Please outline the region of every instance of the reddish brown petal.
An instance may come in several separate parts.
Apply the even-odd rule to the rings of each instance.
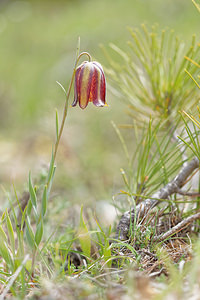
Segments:
[[[104,73],[103,70],[103,69],[101,65],[101,64],[95,61],[91,62],[100,69],[102,73]]]
[[[80,77],[81,66],[79,66],[76,70],[75,76],[74,87],[74,100],[72,104],[73,107],[76,106],[78,101],[79,101],[80,93],[79,81]]]
[[[98,97],[98,72],[95,66],[92,76],[91,85],[91,86],[89,98],[89,101],[94,103],[94,101],[96,101]]]
[[[102,66],[97,62],[93,62],[97,69],[98,69],[98,74],[100,70],[100,72],[101,76],[100,74],[98,81],[99,79],[98,90],[98,95],[97,99],[96,100],[95,98],[93,103],[97,106],[103,106],[105,105],[105,101],[106,87],[105,77]]]
[[[104,105],[101,100],[100,97],[100,91],[101,77],[101,73],[100,69],[95,66],[92,79],[92,82],[90,94],[90,101],[96,106],[102,106]]]
[[[83,109],[87,107],[89,100],[90,92],[92,81],[92,77],[94,68],[92,64],[93,63],[87,62],[83,67],[80,74],[80,91],[79,106]]]
[[[106,88],[106,83],[104,73],[102,73],[101,76],[100,92],[100,96],[101,102],[102,100],[105,105]]]

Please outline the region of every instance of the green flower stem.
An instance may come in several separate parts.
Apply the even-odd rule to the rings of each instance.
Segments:
[[[88,57],[89,63],[92,59],[91,55],[87,52],[83,52],[78,56],[77,60],[77,64],[79,60],[83,55],[87,55]]]
[[[65,122],[67,116],[68,108],[68,102],[72,87],[75,73],[76,69],[77,61],[76,62],[73,72],[69,87],[67,92],[65,104],[63,114],[63,116],[59,132],[58,137],[55,144],[54,151],[53,159],[55,163],[55,161],[57,152],[60,140],[63,130]]]
[[[60,127],[58,136],[54,147],[53,162],[55,163],[57,152],[59,144],[63,130],[65,122],[67,115],[68,109],[69,97],[72,89],[73,83],[74,78],[75,76],[77,65],[80,59],[83,55],[87,55],[88,56],[88,60],[90,61],[92,60],[91,55],[87,52],[83,52],[79,54],[76,59],[75,64],[73,71],[73,72],[69,86],[66,96],[65,104],[63,114],[61,125]],[[49,183],[48,181],[47,186]]]

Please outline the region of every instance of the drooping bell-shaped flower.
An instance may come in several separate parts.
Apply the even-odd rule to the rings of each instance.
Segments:
[[[94,61],[92,62],[85,61],[78,67],[77,67],[75,75],[74,94],[74,100],[72,104],[72,106],[76,106],[79,102],[79,106],[83,109],[87,107],[88,103],[89,102],[93,102],[94,105],[99,107],[107,105],[105,100],[106,88],[106,84],[104,72],[102,67],[99,63]]]

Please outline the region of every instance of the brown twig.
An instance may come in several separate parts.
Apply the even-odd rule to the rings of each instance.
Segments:
[[[159,242],[163,241],[169,237],[170,237],[178,232],[182,230],[187,226],[194,221],[198,219],[200,219],[200,212],[186,218],[180,222],[172,228],[165,233],[163,235],[163,233],[159,235],[154,237],[153,242]]]
[[[177,193],[180,195],[194,197],[200,197],[200,193],[196,192],[189,192],[183,191],[180,189],[176,191],[178,192]]]
[[[132,223],[135,217],[137,217],[139,212],[140,212],[140,217],[144,216],[145,212],[149,211],[159,203],[159,199],[168,199],[169,196],[173,194],[178,192],[183,187],[186,182],[187,178],[192,174],[195,169],[199,168],[199,161],[197,157],[196,157],[191,160],[191,161],[184,164],[184,165],[177,176],[163,188],[161,188],[158,192],[154,193],[151,199],[146,199],[142,202],[137,205],[136,208],[136,212],[134,208],[134,207],[129,211],[125,212],[122,216],[117,227],[116,238],[120,239],[121,240],[127,240],[130,223],[130,219]]]

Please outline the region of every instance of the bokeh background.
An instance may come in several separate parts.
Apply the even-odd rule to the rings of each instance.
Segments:
[[[107,62],[100,46],[101,43],[109,50],[110,41],[126,50],[126,43],[130,38],[127,27],[139,27],[142,22],[150,26],[158,22],[161,29],[168,27],[173,29],[186,42],[191,40],[192,34],[196,34],[199,40],[200,15],[190,0],[100,0],[55,0],[13,1],[0,0],[0,188],[0,197],[3,206],[6,202],[5,191],[12,193],[14,184],[20,196],[27,187],[28,173],[30,169],[36,183],[41,181],[50,160],[52,145],[55,139],[55,108],[57,108],[61,119],[65,97],[62,90],[55,82],[58,81],[67,88],[72,72],[75,56],[78,37],[81,37],[81,51],[87,51],[97,60],[106,67]],[[57,168],[52,197],[56,203],[60,203],[59,210],[71,203],[95,203],[100,200],[112,202],[112,197],[123,185],[120,173],[120,167],[126,168],[126,160],[119,140],[111,124],[111,119],[117,124],[130,121],[126,112],[127,108],[123,100],[113,96],[109,88],[109,78],[107,78],[108,85],[107,94],[108,107],[102,108],[96,108],[92,104],[85,110],[70,108],[57,159]],[[134,136],[132,131],[121,131],[125,136],[129,151],[134,147]]]

